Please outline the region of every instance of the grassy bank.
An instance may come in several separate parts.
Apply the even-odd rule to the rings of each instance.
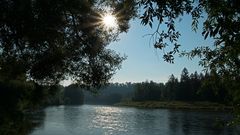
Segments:
[[[164,101],[144,101],[140,102],[130,101],[124,101],[119,103],[115,105],[118,106],[126,106],[130,107],[147,108],[160,108],[177,109],[184,109],[199,110],[203,110],[220,111],[229,111],[233,109],[233,107],[224,105],[223,104],[208,102],[190,102],[172,101],[168,101],[170,102]]]

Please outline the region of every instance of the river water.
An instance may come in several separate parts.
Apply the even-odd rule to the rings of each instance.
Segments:
[[[34,129],[30,135],[240,135],[239,129],[232,127],[226,126],[226,121],[230,119],[230,115],[223,113],[217,112],[195,111],[178,110],[162,109],[142,109],[123,107],[102,106],[90,105],[84,105],[80,106],[67,106],[49,107],[45,109],[45,117],[42,125]]]

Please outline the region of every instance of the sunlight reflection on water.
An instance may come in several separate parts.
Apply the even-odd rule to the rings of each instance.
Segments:
[[[114,134],[114,131],[123,132],[127,132],[125,125],[126,125],[124,121],[119,121],[119,119],[121,119],[122,110],[120,108],[112,107],[96,107],[96,114],[93,119],[92,122],[94,126],[94,128],[102,128],[107,130],[106,134]]]
[[[84,105],[82,106],[70,106],[50,107],[45,110],[46,116],[42,127],[36,128],[31,135],[223,135],[227,134],[235,135],[239,135],[239,131],[237,131],[230,127],[223,127],[219,128],[214,126],[214,121],[216,117],[225,118],[229,116],[224,113],[210,112],[186,111],[177,110],[159,109],[144,109],[128,108],[120,107],[102,106]]]

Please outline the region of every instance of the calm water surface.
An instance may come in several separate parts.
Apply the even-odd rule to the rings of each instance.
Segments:
[[[50,107],[45,109],[46,115],[42,126],[35,128],[30,135],[240,135],[240,131],[233,127],[228,127],[224,125],[222,120],[227,120],[230,116],[224,113],[210,112],[184,111],[177,110],[161,109],[143,109],[120,107],[102,106],[86,105],[81,106],[68,106]]]

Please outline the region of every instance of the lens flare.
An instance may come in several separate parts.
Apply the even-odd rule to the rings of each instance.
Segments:
[[[117,20],[115,16],[111,14],[107,14],[102,17],[102,21],[103,25],[107,28],[117,28]]]

